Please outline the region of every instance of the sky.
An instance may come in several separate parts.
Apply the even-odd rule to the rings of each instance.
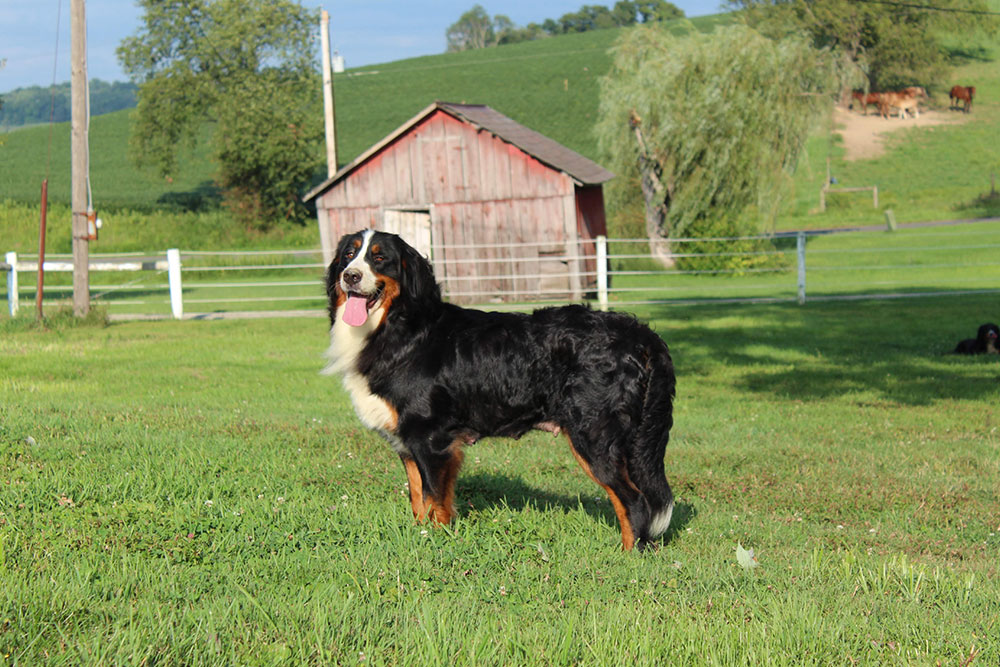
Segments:
[[[551,18],[556,19],[587,4],[614,6],[613,0],[421,0],[300,0],[305,7],[327,10],[331,16],[331,45],[345,60],[345,67],[358,67],[445,52],[445,31],[465,12],[478,3],[492,16],[506,15],[518,26]],[[70,78],[70,0],[0,0],[0,60],[7,60],[0,72],[0,94],[17,88],[67,82]],[[127,80],[117,61],[115,50],[124,38],[138,32],[141,12],[132,0],[85,0],[89,78],[110,82]],[[723,0],[671,0],[690,17],[718,13]],[[317,53],[319,29],[317,25]]]

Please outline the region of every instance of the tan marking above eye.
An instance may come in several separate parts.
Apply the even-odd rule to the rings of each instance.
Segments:
[[[378,254],[381,252],[380,245],[374,243],[371,247],[371,253],[374,254]]]

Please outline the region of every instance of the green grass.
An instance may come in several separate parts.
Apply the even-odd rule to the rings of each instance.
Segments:
[[[840,136],[829,134],[829,121],[820,124],[807,145],[807,151],[795,175],[795,196],[778,220],[778,229],[809,229],[884,224],[886,210],[891,208],[899,222],[905,222],[1000,217],[1000,199],[988,200],[993,175],[1000,176],[1000,157],[995,140],[1000,122],[1000,70],[995,63],[1000,50],[994,40],[982,43],[984,62],[974,61],[961,62],[953,71],[949,83],[933,91],[928,107],[949,114],[962,122],[896,131],[886,136],[884,155],[871,159],[846,161]],[[826,159],[831,157],[831,173],[842,187],[879,186],[879,208],[873,209],[870,193],[828,194],[826,213],[818,214],[819,191],[827,175]],[[948,111],[950,84],[977,86],[976,102],[969,116]]]
[[[1000,656],[995,605],[1000,596],[1000,479],[998,421],[1000,358],[957,358],[943,353],[997,313],[995,296],[932,300],[759,306],[650,307],[637,312],[669,341],[678,373],[676,423],[665,466],[679,500],[674,524],[661,547],[643,554],[621,552],[614,513],[602,491],[582,474],[561,438],[532,434],[519,441],[488,439],[469,448],[457,491],[459,519],[444,530],[413,525],[399,462],[384,441],[360,427],[338,382],[318,375],[327,338],[321,320],[294,320],[74,325],[58,318],[46,330],[20,320],[0,322],[0,661],[13,664],[623,664],[960,664],[968,658],[990,665]],[[755,550],[759,566],[749,573],[736,565],[736,543]]]
[[[997,243],[1000,238],[1000,222],[985,221],[959,225],[899,229],[895,232],[879,231],[813,235],[806,238],[806,298],[847,297],[997,289],[1000,284],[1000,263],[997,259]],[[613,260],[610,280],[611,300],[626,303],[650,300],[670,301],[762,298],[797,299],[796,242],[794,238],[777,239],[773,252],[777,261],[756,271],[715,275],[667,274],[650,262],[631,260],[614,260],[614,256],[647,252],[643,245],[627,242],[609,242],[609,255]],[[704,244],[701,253],[725,252],[729,249],[722,243]],[[683,253],[689,246],[675,244],[676,251]]]

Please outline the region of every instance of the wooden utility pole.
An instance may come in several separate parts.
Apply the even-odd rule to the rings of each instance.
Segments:
[[[88,203],[89,158],[87,137],[89,112],[87,100],[87,64],[85,0],[71,0],[71,166],[72,243],[74,270],[73,290],[74,314],[79,317],[86,316],[90,308],[89,278]]]
[[[337,171],[334,95],[330,56],[329,15],[327,11],[323,10],[321,16],[321,37],[323,80],[325,135],[328,170],[328,177],[332,177]]]

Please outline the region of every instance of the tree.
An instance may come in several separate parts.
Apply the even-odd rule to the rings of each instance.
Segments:
[[[616,25],[624,27],[634,25],[637,21],[638,9],[637,11],[636,3],[631,0],[618,0],[611,11]]]
[[[714,33],[676,37],[656,26],[628,30],[614,46],[612,67],[602,81],[597,134],[608,166],[618,174],[608,191],[612,208],[625,209],[629,201],[645,201],[645,232],[658,259],[670,264],[669,238],[735,235],[759,230],[772,221],[811,126],[839,82],[832,61],[799,38],[774,42],[741,25],[718,29]]]
[[[635,25],[639,21],[647,23],[683,18],[685,12],[665,0],[618,0],[612,10],[602,5],[583,5],[577,12],[568,12],[557,20],[547,18],[541,24],[531,23],[526,27],[518,28],[507,16],[499,15],[492,18],[481,5],[476,5],[445,31],[448,44],[447,52],[451,52],[530,40],[556,35]]]
[[[323,133],[312,35],[319,16],[290,0],[137,0],[144,13],[140,30],[123,41],[116,52],[123,68],[139,86],[130,142],[134,159],[168,176],[177,170],[178,146],[194,144],[208,121],[215,157],[219,165],[218,179],[228,206],[250,227],[264,228],[276,217],[297,218],[304,213],[299,196],[321,164],[322,155],[314,147],[321,144]]]
[[[482,6],[477,4],[473,8],[461,15],[458,21],[446,30],[447,52],[453,52],[483,48],[494,43],[493,21]]]
[[[945,31],[972,32],[976,31],[995,32],[998,24],[996,17],[990,15],[987,0],[928,0],[920,2],[872,2],[865,0],[730,0],[729,6],[742,10],[743,19],[750,25],[771,36],[804,31],[817,47],[830,49],[867,76],[870,89],[882,90],[917,84],[926,86],[943,78],[947,55],[938,38]]]
[[[634,3],[643,23],[647,23],[677,19],[684,17],[684,12],[674,5],[664,0],[638,0]]]

